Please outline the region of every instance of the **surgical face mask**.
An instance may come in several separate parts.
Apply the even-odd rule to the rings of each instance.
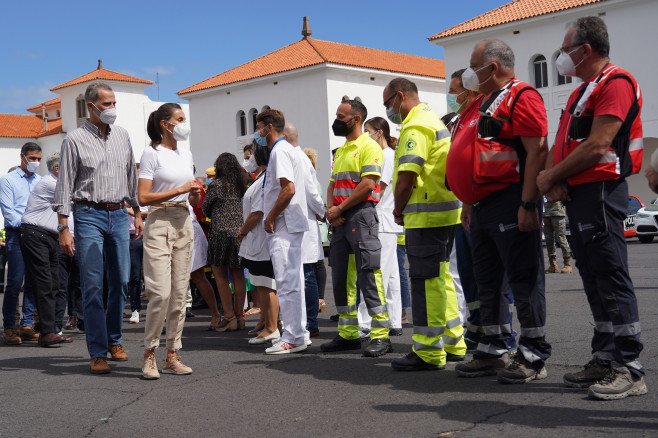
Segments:
[[[210,178],[206,178],[206,185],[208,186],[212,183],[212,179]]]
[[[491,76],[486,80],[480,83],[476,73],[490,66],[492,64],[489,64],[482,67],[477,70],[474,70],[470,67],[466,69],[462,75],[462,83],[464,88],[468,90],[478,91],[480,86],[490,80],[492,76]]]
[[[254,154],[251,154],[249,158],[244,160],[243,163],[243,168],[247,171],[251,173],[255,172],[257,165]]]
[[[555,62],[558,73],[563,76],[576,76],[576,70],[577,66],[581,64],[583,60],[582,60],[576,65],[573,61],[570,55],[572,53],[579,49],[582,46],[579,46],[567,53],[562,51]]]
[[[40,162],[33,162],[25,160],[27,171],[30,173],[36,173],[37,170],[40,164]]]
[[[398,96],[396,95],[391,106],[386,109],[386,113],[387,117],[392,123],[397,124],[401,124],[403,119],[401,113],[402,112],[395,112],[394,107]],[[401,111],[401,105],[400,103],[399,111]]]
[[[346,121],[336,119],[332,125],[332,129],[335,136],[345,137],[350,134],[353,130],[355,125],[353,124],[350,128]]]
[[[165,122],[170,125],[174,126],[173,131],[169,131],[173,136],[176,141],[186,141],[189,137],[191,130],[189,123],[187,122],[180,123],[175,125],[169,122]]]
[[[464,103],[460,104],[457,102],[457,98],[469,90],[464,90],[464,91],[458,94],[447,94],[447,102],[449,107],[451,111],[455,112],[459,112],[460,109],[463,104]]]
[[[260,130],[256,130],[254,134],[254,142],[255,140],[257,144],[261,146],[267,146],[267,141],[266,139],[267,133],[265,137],[262,137],[260,134]]]
[[[101,121],[102,122],[106,124],[114,124],[115,121],[117,116],[116,112],[116,108],[111,108],[101,111],[96,105],[92,103],[92,104],[96,110],[98,110],[100,114],[99,117]]]

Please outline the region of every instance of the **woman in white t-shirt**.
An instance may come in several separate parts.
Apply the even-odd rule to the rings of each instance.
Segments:
[[[193,162],[191,152],[178,147],[177,142],[187,140],[190,130],[185,114],[177,103],[165,103],[148,117],[147,132],[151,140],[151,146],[145,149],[141,158],[138,185],[138,197],[140,205],[150,206],[144,236],[144,254],[143,267],[146,295],[149,300],[145,328],[145,350],[142,371],[145,379],[158,379],[159,374],[155,358],[155,349],[159,346],[160,338],[165,319],[167,324],[166,337],[167,356],[162,368],[163,373],[182,375],[192,373],[192,369],[183,364],[177,352],[182,346],[181,339],[185,316],[185,305],[190,269],[194,233],[187,201],[194,205],[199,201],[200,190],[194,178]]]

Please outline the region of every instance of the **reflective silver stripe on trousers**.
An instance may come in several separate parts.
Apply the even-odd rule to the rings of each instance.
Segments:
[[[389,323],[388,319],[384,320],[378,320],[372,319],[371,322],[371,328],[389,328]]]
[[[413,342],[413,346],[415,351],[418,351],[431,348],[433,349],[437,349],[442,350],[444,347],[443,340],[441,339],[435,343],[431,345],[425,345],[415,341]]]
[[[526,347],[522,345],[519,345],[518,349],[526,360],[531,363],[542,360],[541,359],[541,358],[535,354]]]
[[[340,318],[338,322],[339,327],[340,326],[358,326],[358,318]]]
[[[371,172],[377,172],[381,174],[381,166],[377,165],[364,165],[361,170],[362,173]]]
[[[417,334],[429,337],[437,337],[443,335],[445,331],[445,327],[430,327],[414,326],[414,334]]]
[[[604,333],[612,333],[614,332],[612,322],[610,321],[596,321],[595,324],[595,329],[597,332]]]
[[[423,212],[440,212],[453,210],[461,208],[461,203],[458,199],[453,201],[449,201],[430,203],[421,203],[409,204],[404,208],[403,213],[404,214]]]
[[[336,181],[343,180],[347,180],[360,181],[361,179],[361,174],[358,172],[339,172],[334,176],[334,180]]]
[[[461,325],[461,321],[459,317],[458,317],[454,319],[446,322],[446,327],[447,329],[451,329]]]
[[[480,302],[479,300],[468,303],[467,304],[468,310],[472,311],[480,308]]]
[[[632,336],[640,334],[641,330],[640,325],[640,321],[632,323],[621,325],[613,325],[615,336]]]
[[[466,327],[467,331],[474,333],[480,333],[485,334],[485,331],[483,327],[481,326],[477,326],[473,324],[469,323],[467,323]]]
[[[369,308],[368,310],[368,314],[371,316],[382,314],[385,314],[386,312],[386,305],[382,305],[373,308]]]
[[[350,313],[358,311],[357,310],[357,306],[355,305],[351,305],[353,306],[336,306],[336,309],[337,313],[342,314]]]
[[[490,344],[487,344],[479,343],[477,347],[477,351],[480,352],[493,355],[500,356],[503,354],[508,352],[509,351],[505,348],[497,348]]]
[[[485,334],[488,335],[498,335],[502,333],[509,334],[511,329],[509,324],[502,324],[504,325],[500,325],[484,326]]]
[[[457,345],[459,342],[463,337],[463,335],[460,336],[456,338],[451,337],[447,335],[443,335],[443,339],[444,345]]]
[[[451,135],[449,130],[447,129],[441,129],[443,130],[436,131],[435,138],[436,142],[445,138],[449,138]]]
[[[640,150],[644,149],[643,144],[643,138],[638,138],[630,140],[629,147],[629,152],[632,151]]]
[[[534,338],[545,337],[545,327],[536,327],[534,328],[521,328],[521,336],[523,337]]]
[[[479,158],[480,162],[505,161],[518,161],[518,154],[514,151],[483,151],[479,153]]]
[[[354,191],[354,189],[344,188],[337,188],[339,189],[334,188],[333,193],[334,196],[344,196],[349,197]]]
[[[401,156],[398,160],[398,165],[409,163],[418,164],[416,165],[423,166],[426,160],[420,156],[411,154]]]

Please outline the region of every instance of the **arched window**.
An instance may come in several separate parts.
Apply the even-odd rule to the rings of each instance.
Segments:
[[[546,59],[543,55],[539,55],[534,58],[533,64],[534,72],[534,83],[536,88],[542,88],[548,86],[547,63]]]
[[[569,76],[563,76],[559,74],[556,67],[555,66],[555,62],[557,58],[559,55],[559,51],[554,54],[553,59],[554,72],[556,79],[556,85],[560,85],[571,84],[573,80],[573,78]]]
[[[341,100],[341,102],[344,102],[351,99],[348,97],[350,96],[344,95]]]
[[[57,117],[58,118],[62,117],[61,116],[60,110],[58,110],[56,111]]]
[[[81,93],[76,99],[76,109],[77,127],[81,126],[84,122],[87,116],[87,109],[85,99]]]
[[[359,96],[355,96],[354,100],[362,103],[362,101],[360,97]]]
[[[261,112],[272,109],[267,105],[266,105],[262,107]]]
[[[253,108],[249,111],[249,121],[251,122],[251,126],[249,126],[249,132],[253,132],[255,129],[257,122],[256,118],[257,118],[258,113],[257,109]]]
[[[243,136],[247,135],[247,131],[246,116],[244,112],[245,111],[240,110],[237,114],[236,120],[237,124],[237,132],[238,136]]]

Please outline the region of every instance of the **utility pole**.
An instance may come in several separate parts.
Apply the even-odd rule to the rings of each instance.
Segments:
[[[156,76],[157,92],[157,100],[160,101],[159,92],[160,87],[159,78],[159,74],[160,73],[156,72]]]

